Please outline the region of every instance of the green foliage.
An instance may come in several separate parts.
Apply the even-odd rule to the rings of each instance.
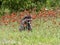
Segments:
[[[4,14],[3,13],[5,11],[2,11],[2,13],[1,13],[1,12],[2,9],[5,10],[6,8],[10,10],[11,12],[16,11],[22,11],[26,9],[33,9],[35,7],[38,9],[35,9],[39,11],[42,7],[50,8],[58,6],[59,8],[60,6],[60,0],[0,0],[0,10],[1,8],[0,13],[1,14]]]

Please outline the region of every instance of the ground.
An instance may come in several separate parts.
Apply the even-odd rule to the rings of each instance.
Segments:
[[[19,29],[19,24],[17,22],[11,23],[10,24],[6,26],[7,25],[0,25],[0,44],[3,45],[60,45],[60,18],[49,18],[51,19],[44,18],[46,19],[40,18],[42,19],[34,19],[32,22],[32,26],[33,28],[31,32],[30,30],[30,32],[26,30],[27,31],[23,31],[21,32],[17,29]]]

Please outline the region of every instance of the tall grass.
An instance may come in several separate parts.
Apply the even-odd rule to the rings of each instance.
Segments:
[[[13,23],[6,26],[5,25],[2,25],[0,26],[0,43],[1,45],[60,45],[60,25],[59,26],[60,18],[57,18],[57,19],[50,19],[50,20],[47,19],[47,21],[42,18],[42,19],[36,19],[32,21],[32,27],[33,27],[32,31],[28,32],[27,30],[26,31],[23,31],[21,32],[18,29],[19,28],[19,24],[17,22]],[[54,22],[54,21],[56,21]],[[56,23],[55,23],[56,22]],[[14,26],[13,26],[14,25]]]

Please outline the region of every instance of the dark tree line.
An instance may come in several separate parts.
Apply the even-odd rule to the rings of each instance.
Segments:
[[[10,11],[8,12],[17,11],[21,11],[27,9],[33,9],[35,6],[37,11],[38,11],[42,8],[44,7],[49,8],[53,8],[58,6],[59,8],[60,6],[60,0],[0,0],[0,14],[1,14],[6,10],[4,9],[8,9]],[[2,12],[1,13],[1,11],[2,11]]]

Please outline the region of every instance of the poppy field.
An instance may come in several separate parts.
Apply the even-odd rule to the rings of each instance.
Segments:
[[[60,45],[60,16],[58,11],[56,10],[46,10],[45,9],[41,10],[41,11],[37,13],[33,12],[31,14],[33,20],[32,21],[32,31],[28,31],[26,30],[21,32],[19,31],[20,21],[25,15],[27,13],[29,12],[25,10],[24,12],[19,12],[15,13],[17,12],[12,12],[11,14],[5,13],[4,16],[1,16],[0,21],[0,44],[3,45]]]

